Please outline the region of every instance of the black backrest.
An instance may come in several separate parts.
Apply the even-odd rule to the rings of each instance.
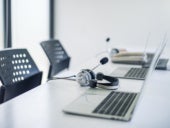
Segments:
[[[34,74],[38,73],[39,71],[36,65],[30,55],[26,49],[8,49],[6,50],[0,51],[0,77],[3,85],[6,86],[10,85],[17,82],[21,81],[33,75]]]
[[[0,78],[2,82],[3,86],[1,86],[0,91],[0,102],[2,103],[11,99],[31,89],[36,87],[41,84],[42,74],[42,73],[37,67],[35,63],[26,49],[7,49],[0,51]]]
[[[24,93],[40,85],[41,83],[42,76],[42,72],[38,72],[40,73],[37,73],[33,75],[28,78],[27,78],[22,81],[17,82],[7,86],[2,86],[2,94],[3,92],[4,90],[3,102],[5,102],[17,96],[19,96],[19,95]]]
[[[65,50],[59,41],[60,40],[46,40],[48,41],[44,41],[40,43],[48,58],[50,62],[50,66],[48,76],[48,78],[50,78],[58,73],[64,69],[69,67],[70,58]]]

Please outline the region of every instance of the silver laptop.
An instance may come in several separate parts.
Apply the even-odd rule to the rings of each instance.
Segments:
[[[144,80],[148,71],[148,67],[136,66],[132,65],[131,67],[119,67],[112,72],[111,75],[115,77],[129,79],[131,79]],[[149,43],[150,33],[149,33],[147,38],[143,54],[144,56],[144,58],[140,61],[138,62],[137,60],[134,64],[142,65],[144,62],[145,64],[147,60],[148,62],[148,54],[146,50],[148,46]],[[132,64],[134,63],[127,60],[127,63],[123,63],[126,64]],[[151,60],[150,61],[151,63]]]
[[[154,70],[160,56],[164,48],[166,43],[163,43],[166,41],[163,41],[162,46],[157,49],[149,69],[145,80],[143,83],[142,88],[140,92],[128,92],[118,91],[99,89],[89,89],[82,95],[62,110],[66,113],[80,115],[94,117],[104,118],[109,119],[113,119],[125,121],[129,121],[131,119],[133,112],[138,100],[139,100],[139,96],[140,96],[143,89],[143,87],[146,83],[146,80],[149,79],[150,73]]]
[[[136,66],[130,67],[119,67],[112,72],[111,75],[115,77],[127,79],[133,79],[140,80],[144,80],[148,72],[148,69],[150,65],[154,55],[152,53],[152,59],[151,58],[149,55],[149,62],[142,64],[142,66],[140,67],[134,67]],[[162,59],[164,58],[160,59],[159,60],[155,68],[155,69],[162,70],[167,70],[168,64],[169,59]]]
[[[119,67],[112,72],[111,75],[112,76],[120,78],[128,79],[143,80],[145,79],[149,69],[148,70],[150,63],[151,65],[152,60],[154,56],[154,53],[147,53],[146,49],[148,45],[149,41],[147,40],[149,40],[149,36],[148,36],[145,46],[144,50],[144,54],[148,55],[147,56],[147,62],[142,63],[142,65],[140,66],[134,66],[134,65],[126,67]],[[159,59],[159,60],[155,68],[158,69],[162,69],[160,70],[164,69],[165,71],[165,68],[168,62],[168,59]],[[164,42],[166,39],[166,33],[163,40]]]

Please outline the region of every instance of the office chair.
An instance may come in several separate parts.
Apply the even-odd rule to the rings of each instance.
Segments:
[[[60,40],[46,40],[48,41],[44,41],[40,43],[40,44],[47,56],[50,63],[50,65],[48,75],[48,79],[52,77],[61,71],[67,68],[69,68],[70,58],[65,50],[59,41]]]
[[[0,102],[2,103],[7,101],[35,87],[41,84],[42,74],[42,73],[37,67],[35,63],[31,57],[29,53],[26,49],[6,49],[1,51],[0,52],[0,77],[2,85],[0,88]]]

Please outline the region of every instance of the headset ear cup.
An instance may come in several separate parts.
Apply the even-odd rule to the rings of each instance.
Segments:
[[[95,74],[92,70],[86,69],[86,71],[90,74],[90,78],[93,79],[95,79]]]
[[[89,86],[92,88],[96,88],[97,86],[97,81],[95,80],[90,80],[89,82]]]
[[[104,80],[102,79],[109,81],[109,83],[99,83],[106,86],[118,86],[119,84],[119,79],[115,77],[107,76],[102,73],[101,74],[100,72],[96,74],[96,79],[99,80]]]
[[[103,75],[104,77],[103,73],[100,72],[96,74],[96,79],[99,80],[103,80]]]
[[[113,48],[112,50],[111,48],[110,55],[111,57],[119,53],[119,50],[117,48]]]
[[[95,75],[91,70],[87,69],[82,69],[84,70],[80,70],[82,71],[78,73],[76,77],[76,81],[82,86],[90,86],[90,80],[91,80],[95,79]]]
[[[116,48],[112,49],[117,53],[121,52]]]
[[[112,82],[112,86],[118,86],[119,84],[119,79],[118,78],[114,78],[116,79]]]

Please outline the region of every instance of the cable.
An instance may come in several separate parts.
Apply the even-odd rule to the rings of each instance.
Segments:
[[[73,76],[61,77],[52,77],[48,79],[48,81],[52,80],[63,79],[68,80],[77,81],[75,79],[71,79],[69,78],[76,77],[76,75],[71,75]]]

